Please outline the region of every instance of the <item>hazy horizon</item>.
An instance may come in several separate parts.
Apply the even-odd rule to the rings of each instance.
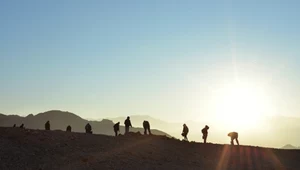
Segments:
[[[242,145],[248,145],[255,146],[268,147],[281,148],[287,144],[291,144],[295,146],[299,146],[299,141],[300,139],[297,134],[300,130],[300,118],[292,118],[279,116],[267,117],[262,118],[259,125],[254,127],[244,128],[233,128],[230,126],[226,127],[222,124],[216,122],[204,121],[197,121],[193,120],[189,121],[172,122],[147,115],[130,115],[132,124],[134,128],[142,128],[142,121],[147,120],[151,123],[151,128],[159,130],[179,139],[181,139],[182,124],[185,123],[187,124],[190,130],[189,137],[190,141],[202,142],[201,133],[201,129],[206,125],[210,125],[209,136],[208,141],[212,143],[224,144],[228,144],[228,138],[227,133],[231,131],[237,131],[240,137],[240,141]],[[96,119],[86,119],[91,121],[97,121],[101,122],[103,119],[107,119],[111,120],[115,123],[119,121],[122,126],[126,117],[105,117],[107,118]],[[48,114],[48,118],[52,123],[57,121],[59,122],[64,121],[68,122],[69,120],[67,116],[63,113],[59,119],[56,114],[53,118]],[[13,120],[12,118],[8,119],[9,123],[5,121],[5,117],[1,122],[0,120],[2,126],[10,126],[16,121],[20,123],[20,119]],[[26,127],[37,128],[32,124],[27,124],[24,122]],[[48,113],[53,113],[53,111],[57,111],[62,113],[67,111],[52,110]],[[78,127],[78,124],[70,122],[72,126]],[[69,111],[66,112],[77,114],[76,113]],[[107,130],[109,131],[104,133],[113,132],[109,130]],[[110,126],[105,129],[110,129]],[[55,126],[53,130],[56,130]],[[81,117],[85,119],[87,118]]]
[[[149,117],[155,119],[160,120],[171,123],[179,123],[190,122],[192,121],[197,122],[202,121],[200,120],[187,119],[185,120],[173,120],[161,118],[154,116],[153,117],[150,113],[149,115],[145,114],[133,114],[110,116],[101,116],[93,118],[87,117],[84,116],[84,113],[79,114],[71,110],[57,109],[50,109],[48,110],[41,111],[37,112],[21,113],[9,113],[1,112],[0,110],[0,114],[9,115],[17,115],[23,117],[25,117],[31,114],[36,115],[42,113],[44,113],[50,111],[59,111],[73,113],[79,116],[84,119],[90,120],[94,120],[99,121],[103,119],[110,119],[121,118],[125,118],[128,116],[132,116]],[[279,115],[265,115],[261,117],[265,118],[278,117],[282,117],[294,119],[300,119],[300,117],[296,116],[288,116],[277,114]],[[204,116],[204,119],[203,117],[202,122],[205,121],[203,122],[207,121]],[[99,115],[101,115],[100,113]]]

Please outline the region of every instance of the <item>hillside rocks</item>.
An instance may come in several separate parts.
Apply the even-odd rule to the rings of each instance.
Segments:
[[[37,170],[67,169],[74,170],[87,169],[140,170],[147,169],[151,170],[156,169],[199,169],[210,170],[214,169],[221,170],[246,170],[250,169],[267,170],[296,170],[300,169],[300,152],[296,150],[283,150],[245,146],[237,146],[206,144],[201,144],[193,142],[185,142],[161,136],[147,136],[136,133],[130,133],[130,135],[123,135],[116,137],[100,135],[59,131],[52,131],[36,130],[13,128],[0,128],[0,170],[13,170],[24,169]]]

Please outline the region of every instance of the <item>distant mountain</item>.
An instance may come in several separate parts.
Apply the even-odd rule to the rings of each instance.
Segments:
[[[142,126],[143,121],[146,120],[150,122],[151,128],[158,129],[167,129],[178,128],[178,126],[181,130],[182,126],[181,128],[182,125],[178,123],[172,123],[168,122],[158,119],[151,117],[147,115],[134,115],[130,116],[130,118],[131,121],[133,126]],[[114,118],[107,118],[115,122],[119,122],[123,125],[126,118],[127,117],[118,117]]]
[[[31,114],[25,117],[23,117],[16,115],[6,115],[0,114],[0,126],[7,127],[11,127],[15,124],[18,126],[23,123],[25,126],[25,128],[34,129],[44,129],[44,125],[47,120],[49,120],[51,125],[51,130],[65,130],[68,125],[71,125],[72,131],[79,132],[84,132],[86,128],[84,128],[87,123],[90,123],[92,127],[93,133],[98,134],[114,135],[113,128],[114,123],[110,120],[106,119],[99,121],[89,121],[82,118],[73,113],[69,112],[65,112],[57,110],[49,111],[35,115]],[[162,135],[171,136],[166,133],[159,130],[152,130],[152,133],[156,135]],[[138,126],[134,126],[135,127],[130,129],[134,132],[140,131],[143,134],[143,128],[138,128]],[[124,126],[120,126],[120,130],[122,134],[125,132]]]
[[[290,144],[288,144],[284,146],[280,149],[290,149],[288,150],[295,149],[300,149],[299,147],[296,147]]]

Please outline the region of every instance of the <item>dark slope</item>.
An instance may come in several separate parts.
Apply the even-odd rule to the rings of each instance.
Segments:
[[[0,128],[0,132],[1,136],[0,141],[0,157],[1,161],[0,170],[29,169],[39,169],[43,170],[58,169],[68,169],[72,170],[81,169],[122,169],[135,170],[147,169],[151,170],[158,169],[196,169],[219,170],[246,170],[250,169],[267,170],[300,170],[300,152],[296,150],[283,150],[244,146],[236,146],[190,143],[176,140],[160,136],[124,136],[114,137],[102,135],[96,135],[80,133],[71,133],[58,131],[27,130],[16,128]]]

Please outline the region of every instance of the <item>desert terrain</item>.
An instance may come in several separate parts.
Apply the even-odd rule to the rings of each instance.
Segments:
[[[73,169],[71,170],[88,169],[136,170],[143,169],[147,169],[151,170],[158,169],[192,169],[215,170],[246,170],[250,169],[265,170],[300,170],[300,151],[296,150],[285,150],[247,146],[234,146],[215,144],[207,144],[191,142],[186,142],[162,136],[147,136],[135,134],[124,136],[112,137],[114,136],[79,133],[59,131],[61,130],[51,131],[25,129],[6,127],[0,127],[0,170],[18,170],[16,169],[28,170]]]

